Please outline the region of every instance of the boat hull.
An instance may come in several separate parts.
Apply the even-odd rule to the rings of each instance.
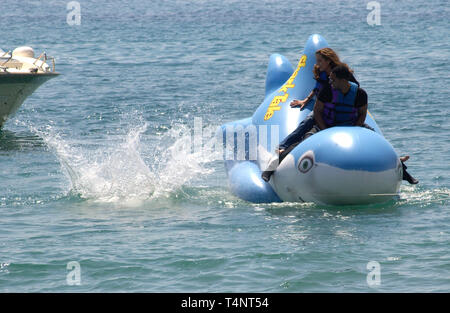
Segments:
[[[13,116],[25,100],[29,96],[40,86],[47,81],[57,76],[57,73],[2,73],[0,76],[0,129],[9,117]]]

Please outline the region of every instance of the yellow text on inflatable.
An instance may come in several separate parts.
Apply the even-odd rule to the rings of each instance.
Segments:
[[[287,92],[289,88],[293,88],[296,86],[293,82],[295,79],[298,73],[301,68],[306,66],[306,62],[307,56],[303,55],[300,60],[296,69],[287,82],[280,88],[279,92],[283,92],[286,94],[279,96],[279,95],[274,97],[269,105],[269,106],[265,114],[264,119],[265,121],[270,119],[273,115],[275,111],[279,111],[282,107],[278,105],[284,102],[288,99],[289,95]]]

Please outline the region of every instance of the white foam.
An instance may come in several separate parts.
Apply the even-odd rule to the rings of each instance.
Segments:
[[[144,200],[170,196],[170,194],[200,175],[210,174],[214,171],[202,165],[215,159],[212,155],[203,155],[201,151],[192,153],[186,143],[190,142],[191,135],[186,126],[179,125],[172,127],[168,133],[163,136],[156,148],[146,150],[153,150],[153,154],[144,156],[141,150],[142,146],[141,137],[148,128],[148,124],[140,122],[136,127],[130,128],[124,138],[119,138],[120,144],[117,144],[117,136],[111,136],[111,140],[102,141],[103,146],[96,149],[88,148],[71,139],[63,139],[59,133],[49,126],[44,130],[38,130],[33,127],[29,127],[42,138],[50,149],[55,154],[71,184],[69,189],[71,193],[77,194],[81,197],[99,202],[117,202],[133,206],[138,205]]]

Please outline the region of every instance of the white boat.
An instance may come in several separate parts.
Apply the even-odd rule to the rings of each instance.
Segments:
[[[0,129],[7,119],[15,113],[28,96],[29,96],[41,85],[48,80],[55,77],[60,74],[55,72],[55,62],[53,57],[47,57],[45,51],[36,59],[32,47],[17,47],[11,52],[5,52],[0,49]],[[52,67],[47,64],[47,60],[52,60]]]

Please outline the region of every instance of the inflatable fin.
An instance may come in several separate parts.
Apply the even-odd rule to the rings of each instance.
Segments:
[[[216,134],[217,138],[222,137],[225,166],[231,191],[235,195],[240,198],[248,201],[258,203],[281,202],[281,200],[274,191],[271,185],[262,180],[261,175],[262,173],[257,161],[257,151],[252,151],[251,147],[255,147],[255,143],[251,143],[251,141],[257,139],[251,136],[251,132],[256,136],[256,128],[252,123],[252,117],[247,118],[222,125],[218,130],[219,134]]]
[[[294,69],[292,65],[287,58],[282,55],[278,54],[272,54],[269,60],[266,78],[265,91],[265,98],[279,88],[287,81],[294,71]]]
[[[274,191],[271,185],[262,180],[261,175],[261,171],[256,163],[250,161],[246,161],[236,164],[229,172],[229,184],[232,193],[238,197],[244,200],[256,203],[260,203],[281,202],[281,200]]]

